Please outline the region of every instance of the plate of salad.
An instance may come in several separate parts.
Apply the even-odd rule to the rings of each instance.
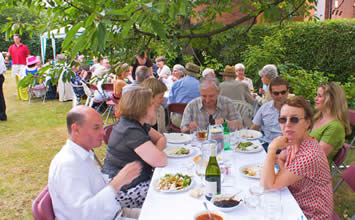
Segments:
[[[181,173],[178,173],[174,174],[166,174],[158,179],[154,182],[154,187],[157,191],[162,192],[168,193],[183,192],[188,190],[192,187],[193,183],[193,180],[191,175],[186,175]]]
[[[169,147],[164,150],[168,157],[174,158],[178,158],[190,156],[193,152],[193,149],[185,146],[178,146],[174,147]]]
[[[263,148],[260,144],[258,144],[251,142],[241,142],[237,144],[234,149],[235,149],[236,152],[247,153],[252,153],[259,152],[264,149]]]

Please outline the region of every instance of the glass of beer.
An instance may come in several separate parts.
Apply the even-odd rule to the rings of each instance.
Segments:
[[[198,129],[196,132],[196,136],[198,141],[202,142],[206,140],[207,140],[207,130],[205,129]]]

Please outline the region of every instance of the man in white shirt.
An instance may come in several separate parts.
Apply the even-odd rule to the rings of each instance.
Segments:
[[[104,130],[102,127],[103,122],[100,114],[90,107],[84,106],[77,106],[70,111],[67,116],[67,125],[69,136],[67,142],[51,162],[49,173],[48,184],[56,219],[114,219],[117,213],[120,211],[121,207],[119,203],[116,199],[116,195],[122,186],[128,184],[139,175],[142,166],[137,162],[130,163],[126,166],[109,182],[105,175],[104,177],[94,162],[92,149],[101,146],[104,134]]]
[[[4,74],[6,71],[6,67],[4,58],[2,53],[0,53],[0,121],[5,121],[7,120],[6,111],[6,106],[4,97],[3,92],[3,84],[5,80],[4,75]]]

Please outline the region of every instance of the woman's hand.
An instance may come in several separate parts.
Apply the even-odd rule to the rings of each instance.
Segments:
[[[276,151],[279,149],[285,149],[288,145],[288,141],[287,137],[283,136],[278,136],[280,137],[275,138],[271,143],[269,146],[269,149],[272,149]]]

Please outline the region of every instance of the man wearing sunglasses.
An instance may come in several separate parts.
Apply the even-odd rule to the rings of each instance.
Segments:
[[[282,103],[287,99],[288,95],[288,82],[282,77],[278,76],[278,77],[272,79],[269,85],[270,94],[272,98],[272,100],[262,105],[254,117],[253,122],[251,129],[259,130],[260,131],[263,126],[265,144],[263,144],[265,150],[267,151],[267,148],[270,142],[277,137],[283,135],[280,127],[278,117],[279,119],[279,113]]]

